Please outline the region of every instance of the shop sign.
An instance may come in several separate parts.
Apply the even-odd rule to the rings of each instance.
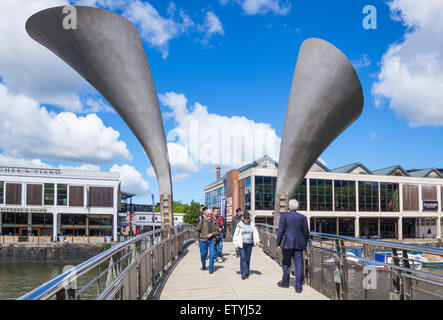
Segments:
[[[47,209],[45,208],[36,208],[18,207],[0,207],[0,212],[23,212],[38,213],[47,212]]]
[[[438,211],[438,201],[423,201],[423,211]]]

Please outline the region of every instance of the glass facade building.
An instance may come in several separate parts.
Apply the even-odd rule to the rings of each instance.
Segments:
[[[372,172],[360,163],[350,165],[332,170],[317,162],[307,174],[295,193],[290,198],[296,198],[300,205],[298,211],[307,216],[312,232],[321,230],[346,235],[403,239],[403,235],[408,238],[425,234],[441,237],[443,222],[443,173],[436,170],[420,170],[421,176],[413,170],[407,171],[398,166],[378,170]],[[265,157],[238,169],[229,171],[226,176],[205,188],[205,204],[210,207],[218,203],[218,190],[223,190],[228,200],[228,212],[234,214],[237,207],[250,211],[256,222],[265,223],[273,223],[278,168],[278,164],[269,157]]]

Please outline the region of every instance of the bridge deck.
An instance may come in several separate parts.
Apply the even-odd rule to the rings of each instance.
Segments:
[[[175,267],[157,297],[161,300],[244,300],[325,300],[329,299],[307,285],[303,287],[303,292],[299,294],[295,293],[293,276],[291,276],[291,288],[280,288],[276,285],[281,279],[282,271],[281,267],[261,250],[257,248],[253,248],[251,260],[251,273],[248,279],[242,280],[240,273],[240,261],[235,255],[235,251],[232,242],[224,242],[223,247],[223,263],[215,262],[214,272],[211,276],[208,271],[202,271],[198,246],[192,244],[188,247],[189,251]]]

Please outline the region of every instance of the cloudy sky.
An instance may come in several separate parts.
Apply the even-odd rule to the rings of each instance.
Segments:
[[[363,115],[323,153],[321,158],[330,169],[360,161],[373,170],[399,164],[406,168],[443,167],[443,46],[443,2],[439,0],[409,0],[371,1],[377,10],[377,28],[368,30],[363,27],[365,0],[173,0],[2,0],[0,6],[0,165],[19,166],[73,168],[120,172],[124,190],[138,194],[136,202],[149,203],[152,192],[158,201],[157,183],[150,162],[140,144],[119,116],[100,94],[56,56],[35,42],[26,34],[24,26],[28,17],[45,8],[69,4],[94,6],[114,11],[126,17],[136,26],[146,51],[159,97],[173,172],[174,199],[188,202],[193,199],[204,202],[203,187],[215,180],[215,167],[221,164],[222,173],[267,154],[277,160],[290,87],[300,45],[306,38],[317,37],[327,40],[342,50],[355,66],[363,86],[365,101]]]

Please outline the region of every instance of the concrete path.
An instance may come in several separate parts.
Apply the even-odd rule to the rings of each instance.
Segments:
[[[214,272],[211,276],[208,271],[202,271],[198,246],[192,244],[188,247],[189,251],[175,267],[163,286],[157,297],[161,300],[263,300],[329,300],[324,296],[309,286],[303,286],[303,292],[299,294],[295,293],[293,276],[291,276],[291,288],[280,288],[276,285],[281,279],[282,271],[280,266],[259,248],[253,248],[251,263],[251,273],[248,279],[242,280],[240,273],[240,261],[235,255],[235,251],[232,242],[224,242],[223,247],[223,263],[215,262]]]

